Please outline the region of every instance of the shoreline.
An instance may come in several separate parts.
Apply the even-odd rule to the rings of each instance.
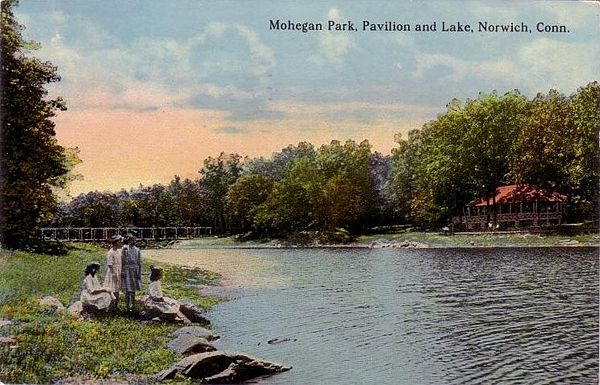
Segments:
[[[393,248],[449,249],[466,248],[523,248],[544,247],[557,248],[588,247],[600,247],[600,234],[581,234],[566,236],[561,235],[517,234],[502,234],[494,233],[445,235],[420,232],[405,232],[407,233],[363,235],[348,243],[314,243],[300,244],[287,241],[274,239],[261,241],[238,241],[234,236],[202,238],[187,240],[179,240],[162,249],[286,249],[370,249]]]

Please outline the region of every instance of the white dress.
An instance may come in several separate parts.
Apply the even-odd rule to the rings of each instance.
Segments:
[[[91,276],[93,275],[89,274],[84,278],[81,292],[80,299],[83,305],[96,308],[98,310],[108,310],[110,307],[115,297],[112,293],[102,292],[94,293],[98,290],[103,289],[98,280],[96,276]]]
[[[161,281],[157,280],[150,283],[148,287],[148,297],[144,303],[147,308],[166,314],[174,314],[179,315],[179,309],[180,305],[176,300],[166,297],[164,297],[161,286],[160,282]]]
[[[106,258],[106,272],[104,280],[104,287],[109,290],[113,292],[119,292],[121,287],[122,258],[122,248],[114,249],[115,248],[110,248],[107,253]]]

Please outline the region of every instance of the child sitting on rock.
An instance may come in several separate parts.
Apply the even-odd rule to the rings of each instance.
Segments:
[[[163,270],[159,267],[151,266],[150,279],[150,283],[147,290],[147,294],[146,298],[142,298],[142,302],[144,306],[144,310],[148,317],[156,318],[157,317],[162,320],[169,321],[181,322],[185,324],[191,324],[190,320],[180,311],[180,304],[175,300],[164,296],[162,291],[160,279],[162,278]]]
[[[100,311],[108,311],[112,306],[115,297],[111,291],[101,286],[97,277],[97,273],[100,267],[99,263],[94,262],[87,265],[85,272],[85,277],[82,284],[82,289],[80,297],[84,310],[95,312]]]

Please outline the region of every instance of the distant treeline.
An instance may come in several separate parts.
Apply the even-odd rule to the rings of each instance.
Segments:
[[[117,193],[92,192],[78,196],[70,202],[61,204],[53,220],[53,225],[94,227],[111,226],[212,226],[216,233],[251,233],[257,236],[287,236],[305,231],[332,233],[341,228],[356,234],[371,226],[408,223],[424,228],[448,224],[451,216],[459,213],[463,206],[478,197],[489,196],[498,186],[523,183],[536,185],[567,195],[567,220],[574,221],[594,219],[598,211],[599,130],[600,126],[600,85],[593,81],[569,97],[553,90],[529,100],[515,90],[500,96],[493,92],[465,102],[454,100],[448,104],[445,112],[421,128],[411,131],[406,139],[398,135],[391,157],[372,151],[368,142],[332,142],[317,148],[308,142],[289,146],[267,158],[243,158],[236,154],[224,154],[206,159],[197,180],[175,178],[167,185],[155,185]]]

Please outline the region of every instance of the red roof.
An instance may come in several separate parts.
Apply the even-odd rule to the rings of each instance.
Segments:
[[[549,192],[542,188],[530,185],[510,185],[508,186],[501,186],[496,189],[495,200],[495,204],[503,204],[525,202],[543,201],[546,202],[564,202],[567,196],[554,192]],[[487,206],[489,200],[489,205],[493,205],[494,201],[491,196],[487,200],[484,198],[479,198],[471,202],[470,205],[475,206]]]

